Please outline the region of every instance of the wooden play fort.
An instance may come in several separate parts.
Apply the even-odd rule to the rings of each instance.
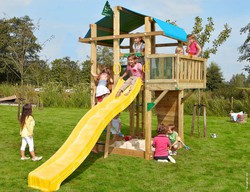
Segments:
[[[120,76],[120,58],[126,54],[133,52],[132,46],[134,37],[143,36],[145,43],[145,54],[144,52],[145,62],[144,68],[145,76],[145,81],[140,92],[134,102],[129,106],[130,116],[130,133],[132,137],[145,139],[145,151],[139,150],[121,149],[115,147],[108,151],[112,153],[130,155],[140,157],[147,159],[151,159],[153,154],[151,149],[152,131],[152,109],[154,109],[159,123],[167,124],[172,123],[176,125],[179,136],[184,140],[184,127],[183,123],[184,107],[184,101],[192,94],[194,89],[202,89],[206,88],[206,60],[202,58],[192,57],[178,54],[174,54],[175,47],[179,45],[184,46],[187,44],[186,33],[183,29],[166,22],[153,17],[141,14],[119,6],[113,7],[113,16],[106,16],[102,19],[91,25],[89,30],[84,38],[79,38],[79,42],[91,44],[91,70],[98,73],[99,67],[97,61],[97,45],[105,46],[113,48],[113,69],[115,85]],[[95,85],[93,79],[91,81],[91,99],[92,106],[95,105]],[[185,96],[184,94],[185,89],[191,89]],[[127,40],[127,45],[122,44]],[[140,26],[140,32],[136,31]],[[109,140],[108,136],[106,144]]]

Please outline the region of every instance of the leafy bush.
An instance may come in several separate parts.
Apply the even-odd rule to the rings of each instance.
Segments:
[[[243,111],[249,114],[250,104],[249,100],[250,96],[250,90],[246,89],[233,89],[230,95],[230,91],[225,88],[211,92],[212,91],[201,91],[199,97],[199,92],[195,91],[184,103],[184,113],[189,115],[193,114],[194,104],[198,105],[200,100],[200,104],[206,105],[206,113],[209,117],[210,115],[219,116],[227,116],[232,109],[235,112]],[[71,107],[90,108],[90,85],[86,83],[78,84],[71,88],[69,92],[65,92],[65,87],[60,83],[51,82],[42,86],[42,92],[36,92],[35,89],[36,87],[29,85],[24,86],[24,94],[25,102],[30,102],[38,105],[38,102],[43,103],[43,106],[48,107]],[[22,91],[20,86],[16,85],[0,84],[0,97],[4,97],[12,95],[17,95],[17,97],[20,97]],[[185,94],[189,93],[187,91]]]
[[[23,89],[23,97],[25,100],[25,102],[27,102],[35,104],[41,103],[46,107],[79,107],[88,108],[90,105],[90,86],[87,84],[79,84],[73,87],[74,92],[67,93],[65,92],[65,88],[59,83],[49,83],[45,85],[44,84],[41,92],[37,92],[35,91],[35,87],[30,85],[25,85]],[[20,86],[16,85],[12,85],[2,84],[0,86],[0,96],[2,97],[6,97],[12,95],[16,95],[19,99],[21,96],[22,90]]]

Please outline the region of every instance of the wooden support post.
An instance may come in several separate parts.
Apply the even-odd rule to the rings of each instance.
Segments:
[[[203,126],[204,130],[204,136],[206,139],[207,135],[207,132],[206,127],[207,129],[206,118],[206,105],[203,105],[203,120],[204,128]]]
[[[200,104],[202,105],[196,104],[194,106],[193,112],[192,123],[191,132],[190,136],[193,137],[194,135],[194,130],[195,124],[196,114],[198,115],[198,117],[197,121],[198,120],[197,124],[198,128],[198,137],[202,137],[201,133],[200,132],[200,110],[202,109],[199,109],[200,108],[202,107],[203,111],[203,137],[206,138],[207,136],[207,130],[206,115],[206,105]],[[198,114],[197,113],[197,108],[198,106]]]
[[[145,97],[145,91],[143,88],[142,93],[142,98],[141,96],[142,102],[142,118],[141,116],[142,120],[141,123],[142,131],[141,135],[144,139],[145,133],[145,105],[146,107],[145,103],[145,99],[144,101]]]
[[[114,60],[114,64],[116,68],[115,71],[119,71],[120,59],[120,39],[116,38],[118,39],[113,39],[113,48]],[[113,34],[116,35],[120,35],[120,10],[118,6],[116,6],[115,8],[114,6],[113,23]],[[114,77],[114,86],[115,86],[119,78],[119,74],[115,74]]]
[[[19,121],[21,117],[22,110],[24,103],[25,99],[23,98],[18,98],[18,107],[17,120]]]
[[[134,115],[134,100],[129,106],[130,120],[130,134],[133,138],[134,134],[134,118],[135,120]]]
[[[106,136],[105,146],[104,153],[104,158],[107,158],[109,153],[110,139],[111,126],[110,122],[107,127]]]
[[[197,117],[198,115],[197,119],[198,123],[197,121],[198,131],[198,136],[201,137],[200,126],[200,110],[201,106],[199,104],[198,106],[198,113]]]
[[[196,112],[196,105],[194,105],[193,113],[192,120],[191,132],[190,136],[193,137],[194,135],[194,128],[195,124]]]
[[[97,48],[97,43],[96,41],[92,41],[91,44],[91,71],[95,73],[97,73],[97,53],[96,46]],[[91,74],[91,107],[95,106],[95,96],[96,86],[94,80],[94,79]],[[96,24],[92,24],[90,25],[91,31],[91,37],[96,37],[97,35],[97,26]]]
[[[145,127],[145,159],[148,160],[152,159],[153,157],[152,149],[151,148],[152,130],[152,112],[150,109],[148,112],[147,108],[147,104],[152,102],[151,101],[152,97],[152,93],[149,89],[148,91],[145,87],[144,104],[144,120],[146,120]],[[150,69],[147,57],[150,53],[151,55],[151,39],[150,37],[146,37],[145,40],[145,60],[146,58],[145,67],[145,84],[146,84],[148,79],[150,79]],[[149,17],[145,17],[145,32],[151,32],[151,24],[150,19]]]
[[[139,131],[140,133],[139,129],[140,117],[140,94],[138,94],[136,98],[136,128],[135,132],[136,136],[139,136]]]
[[[184,103],[183,105],[182,100],[184,92],[185,91],[182,90],[178,91],[178,134],[179,136],[182,140],[184,143],[184,134],[183,121],[184,121],[183,117],[184,113]]]
[[[145,159],[149,160],[152,159],[152,151],[151,147],[152,131],[152,112],[150,109],[149,111],[145,110],[145,120],[146,118],[145,127]],[[151,102],[152,95],[151,91],[147,90],[145,90],[145,109],[147,109],[147,104]]]

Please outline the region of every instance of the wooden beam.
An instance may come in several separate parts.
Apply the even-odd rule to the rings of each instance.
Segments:
[[[191,91],[182,98],[181,102],[184,103],[186,99],[190,97],[195,91],[195,89],[192,89]]]
[[[161,44],[157,44],[154,46],[159,47],[165,47],[178,46],[178,43],[163,43]]]
[[[164,90],[158,97],[154,102],[156,106],[159,102],[160,102],[163,97],[167,94],[168,90]]]
[[[149,109],[151,110],[160,102],[163,97],[167,94],[168,90],[164,90],[157,98],[154,102],[154,106]]]
[[[86,43],[88,43],[92,41],[110,40],[118,39],[129,38],[141,36],[143,37],[152,36],[160,35],[164,35],[164,32],[162,31],[157,31],[153,32],[138,33],[126,34],[117,34],[106,36],[97,37],[83,38],[79,37],[79,42]]]
[[[169,47],[176,46],[174,47],[178,46],[178,43],[167,43],[163,44],[155,44],[155,47]],[[128,49],[131,47],[128,45],[123,45],[125,46],[120,46],[121,49]]]

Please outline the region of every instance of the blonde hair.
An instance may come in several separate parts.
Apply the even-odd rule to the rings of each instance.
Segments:
[[[183,54],[184,52],[184,50],[182,46],[178,46],[177,48],[176,46],[175,53],[177,54],[181,53],[181,50]]]

